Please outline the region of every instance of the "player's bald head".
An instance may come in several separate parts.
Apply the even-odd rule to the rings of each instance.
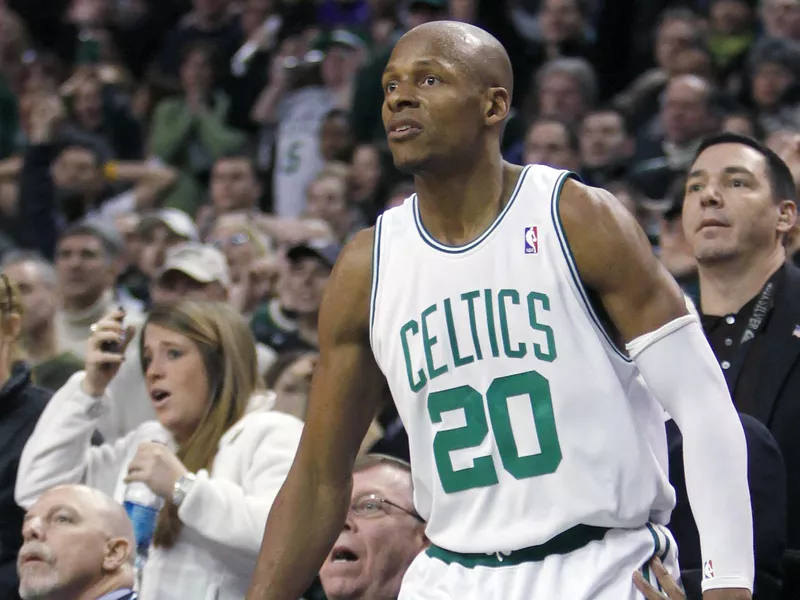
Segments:
[[[506,89],[510,98],[513,93],[513,73],[510,60],[504,47],[494,36],[474,25],[453,21],[434,21],[419,26],[406,33],[396,44],[393,56],[401,52],[417,52],[422,55],[434,51],[438,58],[461,67],[478,82],[487,87],[501,87]]]

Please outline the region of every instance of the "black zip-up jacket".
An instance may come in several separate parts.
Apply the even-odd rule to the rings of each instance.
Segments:
[[[0,389],[0,597],[4,600],[18,600],[18,580],[16,570],[17,555],[22,543],[21,530],[24,511],[15,504],[14,491],[20,457],[23,449],[52,393],[33,384],[30,377],[30,367],[24,363],[17,363],[12,369],[11,377]]]

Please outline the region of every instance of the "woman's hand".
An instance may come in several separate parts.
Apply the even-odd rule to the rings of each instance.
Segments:
[[[187,474],[188,470],[168,447],[163,444],[155,442],[144,442],[139,445],[136,455],[130,463],[124,482],[128,483],[136,481],[144,483],[157,495],[168,501],[172,499],[175,484],[179,478]]]
[[[122,321],[125,315],[124,311],[116,309],[92,325],[92,333],[87,342],[88,347],[85,368],[85,375],[82,385],[83,391],[93,397],[99,397],[103,395],[108,385],[118,371],[121,364],[124,360],[125,350],[134,333],[134,328],[123,329]]]

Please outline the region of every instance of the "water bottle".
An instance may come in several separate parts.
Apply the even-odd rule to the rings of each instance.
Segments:
[[[162,499],[152,492],[146,484],[139,482],[132,482],[126,487],[123,505],[133,525],[136,547],[136,560],[135,565],[137,582],[141,583],[141,576],[147,559],[155,528],[158,515],[164,503]]]

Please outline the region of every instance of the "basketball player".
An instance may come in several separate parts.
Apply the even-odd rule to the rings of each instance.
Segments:
[[[321,359],[315,375],[304,435],[293,467],[271,511],[249,600],[295,600],[313,578],[346,520],[353,462],[386,381],[409,435],[416,510],[425,518],[432,546],[412,563],[403,581],[400,600],[589,600],[641,600],[631,578],[640,567],[647,579],[654,554],[678,577],[673,541],[664,527],[675,499],[668,481],[663,409],[677,421],[685,438],[686,477],[705,562],[704,600],[749,600],[753,577],[752,528],[743,433],[721,373],[696,318],[688,315],[680,289],[655,259],[646,238],[619,201],[606,192],[584,186],[565,172],[542,166],[519,167],[502,162],[499,139],[512,94],[512,67],[499,41],[466,23],[436,22],[415,28],[398,41],[384,75],[383,117],[396,166],[414,174],[417,194],[383,215],[375,227],[356,236],[339,259],[328,284],[320,316]],[[358,549],[333,549],[333,557],[360,569]]]

